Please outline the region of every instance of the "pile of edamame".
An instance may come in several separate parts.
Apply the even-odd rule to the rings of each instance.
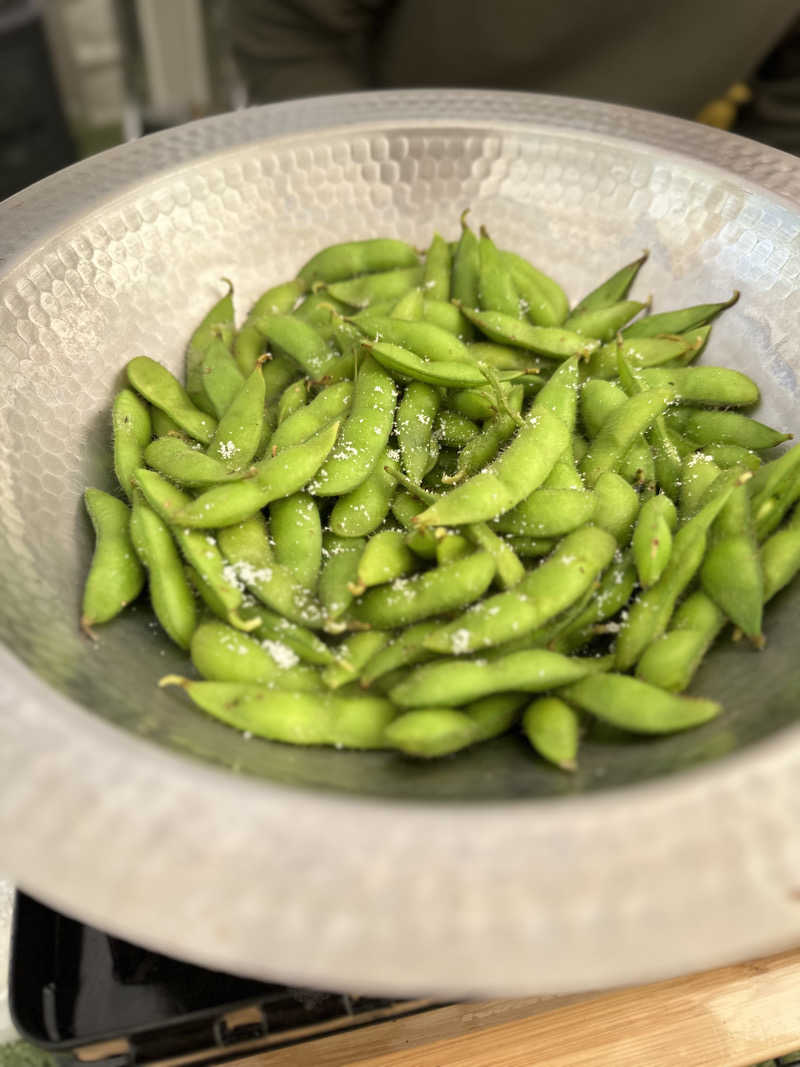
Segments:
[[[580,736],[593,717],[638,734],[663,734],[696,726],[721,713],[718,702],[683,695],[706,652],[728,623],[757,647],[763,644],[762,607],[800,571],[800,449],[771,453],[789,437],[744,413],[760,401],[757,383],[734,369],[693,363],[709,342],[712,321],[738,298],[658,313],[628,295],[646,256],[626,265],[571,307],[562,287],[530,262],[471,229],[464,214],[458,241],[434,236],[425,254],[394,238],[363,240],[323,248],[295,277],[261,295],[237,330],[231,286],[194,331],[186,351],[184,384],[147,355],[132,359],[112,410],[114,467],[123,498],[92,488],[84,496],[97,541],[83,600],[82,628],[91,636],[147,588],[153,610],[166,635],[188,653],[200,679],[170,675],[160,685],[178,684],[201,709],[246,734],[287,743],[364,749],[389,748],[416,757],[441,757],[519,727],[537,754],[563,770],[575,769]]]

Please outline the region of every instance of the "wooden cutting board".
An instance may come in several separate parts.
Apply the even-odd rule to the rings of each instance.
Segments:
[[[604,993],[458,1004],[275,1051],[268,1051],[235,1061],[235,1067],[447,1067],[677,1067],[747,1067],[800,1048],[800,950],[655,984]]]

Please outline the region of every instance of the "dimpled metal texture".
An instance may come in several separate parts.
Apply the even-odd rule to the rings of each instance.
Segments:
[[[72,167],[0,205],[0,359],[4,432],[0,441],[0,547],[4,592],[0,608],[0,868],[27,889],[68,912],[141,943],[219,968],[321,987],[404,994],[477,995],[559,992],[658,978],[790,946],[800,940],[800,731],[796,725],[800,672],[795,640],[800,590],[779,596],[768,611],[768,646],[761,655],[725,641],[700,672],[693,691],[720,696],[727,710],[719,721],[679,737],[645,741],[595,730],[573,778],[545,767],[513,736],[428,766],[387,754],[335,753],[248,741],[192,708],[179,690],[158,690],[157,678],[188,666],[157,630],[145,602],[102,630],[95,646],[80,636],[76,619],[92,541],[80,498],[87,484],[111,490],[109,409],[127,359],[146,353],[178,372],[191,328],[232,278],[239,321],[260,290],[292,276],[309,255],[330,242],[386,233],[426,246],[434,229],[454,238],[464,206],[500,243],[530,257],[561,280],[573,300],[646,247],[652,253],[634,291],[655,294],[657,310],[726,297],[738,287],[743,299],[716,324],[704,359],[747,370],[763,388],[763,419],[797,432],[800,313],[800,162],[718,131],[647,113],[565,99],[513,94],[420,91],[311,99],[223,116],[147,138]]]

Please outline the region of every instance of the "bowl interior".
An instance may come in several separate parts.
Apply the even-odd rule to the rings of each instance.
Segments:
[[[692,691],[721,698],[727,713],[715,723],[684,735],[646,742],[597,728],[585,742],[579,774],[568,778],[533,759],[521,739],[506,737],[441,763],[420,766],[389,754],[350,754],[248,741],[195,710],[178,690],[155,687],[161,674],[186,670],[186,659],[161,636],[144,601],[103,630],[96,646],[81,637],[77,623],[83,578],[91,555],[91,533],[80,499],[86,485],[112,490],[109,408],[127,359],[147,353],[180,374],[184,347],[193,326],[223,289],[222,275],[233,279],[238,320],[262,289],[292,276],[311,252],[334,241],[387,233],[425,246],[434,230],[455,238],[459,213],[467,205],[498,243],[526,255],[560,280],[573,300],[646,247],[651,251],[633,294],[654,293],[656,310],[725,298],[737,287],[743,298],[716,323],[703,361],[743,369],[757,380],[764,394],[758,417],[784,430],[798,429],[800,214],[791,205],[728,173],[676,154],[611,137],[545,128],[409,122],[371,128],[368,124],[258,142],[170,172],[75,220],[0,279],[0,366],[5,387],[0,400],[5,431],[0,446],[0,563],[6,592],[0,603],[0,633],[9,650],[49,683],[95,714],[167,748],[282,783],[379,795],[478,800],[563,794],[626,785],[720,757],[780,730],[795,718],[800,666],[791,639],[800,608],[800,587],[775,598],[766,618],[767,647],[760,655],[723,638],[699,673]]]

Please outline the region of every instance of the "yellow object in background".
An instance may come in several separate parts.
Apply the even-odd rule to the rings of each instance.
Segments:
[[[706,104],[696,116],[696,121],[725,130],[731,129],[736,121],[739,107],[749,102],[752,98],[752,93],[749,87],[743,83],[734,83],[721,98],[715,99]]]

